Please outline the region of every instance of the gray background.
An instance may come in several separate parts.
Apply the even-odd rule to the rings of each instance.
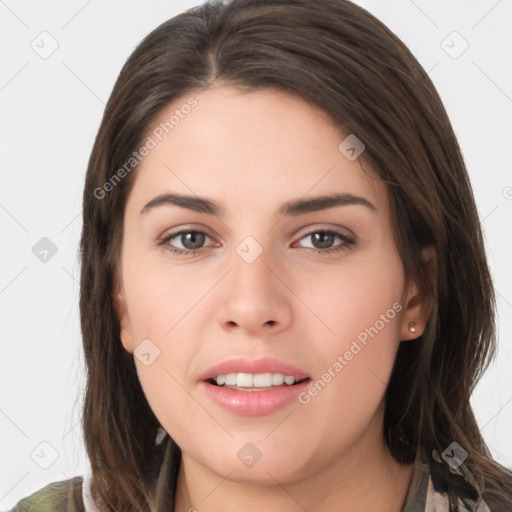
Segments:
[[[200,2],[192,1],[28,1],[0,0],[0,45],[3,60],[0,69],[0,138],[2,145],[0,204],[0,222],[2,237],[0,275],[1,384],[0,389],[0,510],[13,506],[16,501],[53,481],[62,480],[89,471],[79,426],[84,377],[78,314],[78,274],[77,248],[81,227],[81,197],[86,164],[105,104],[122,65],[136,44],[159,23]],[[512,38],[512,0],[446,1],[409,0],[356,2],[375,14],[403,39],[426,69],[440,93],[461,144],[470,174],[487,243],[488,254],[498,293],[500,346],[497,360],[476,389],[472,401],[478,421],[495,459],[512,468],[512,340],[512,235]],[[39,241],[46,236],[58,250],[54,255],[48,241]]]

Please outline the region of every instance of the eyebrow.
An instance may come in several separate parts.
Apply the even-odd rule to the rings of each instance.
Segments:
[[[281,205],[278,212],[282,216],[297,216],[312,212],[324,210],[339,206],[354,205],[364,206],[373,213],[377,214],[377,209],[368,199],[348,193],[338,193],[336,194],[326,195],[305,199],[290,200]],[[140,212],[141,215],[146,213],[152,209],[164,205],[173,205],[197,212],[218,216],[223,216],[224,210],[220,204],[211,199],[203,197],[177,194],[178,193],[167,193],[158,196],[147,203]]]

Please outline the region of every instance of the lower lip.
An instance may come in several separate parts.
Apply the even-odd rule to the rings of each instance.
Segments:
[[[308,387],[310,379],[307,379],[299,383],[291,386],[286,385],[263,391],[238,391],[218,386],[213,385],[205,381],[200,382],[205,392],[213,402],[228,411],[235,414],[249,416],[257,416],[269,414],[280,410],[297,400],[297,396]]]

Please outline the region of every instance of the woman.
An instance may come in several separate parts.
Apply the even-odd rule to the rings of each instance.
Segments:
[[[473,388],[495,352],[493,291],[477,213],[465,166],[448,117],[430,79],[402,42],[371,14],[345,0],[235,0],[227,4],[211,2],[173,18],[148,35],[124,65],[112,93],[90,158],[84,189],[80,310],[88,379],[82,424],[93,477],[55,482],[19,503],[15,510],[137,510],[315,510],[403,512],[511,510],[512,473],[492,460],[468,402]]]

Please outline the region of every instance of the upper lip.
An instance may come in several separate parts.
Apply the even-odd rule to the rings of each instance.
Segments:
[[[288,376],[292,376],[297,380],[302,380],[310,377],[308,374],[292,365],[276,359],[267,357],[250,360],[243,358],[233,358],[219,363],[206,370],[198,379],[205,381],[221,375],[226,375],[232,373],[249,373],[253,374],[274,373],[279,373]]]

